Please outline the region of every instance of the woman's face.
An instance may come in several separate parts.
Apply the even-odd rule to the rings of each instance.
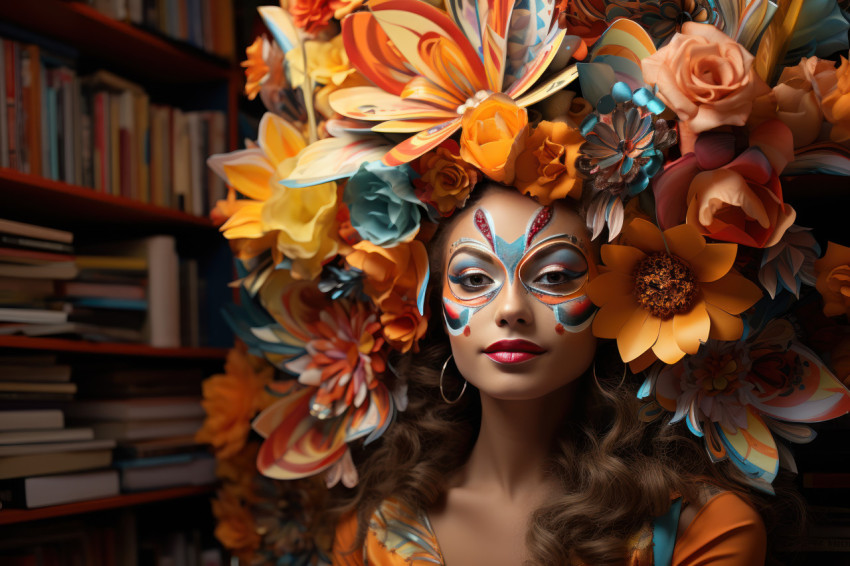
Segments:
[[[594,356],[596,343],[590,328],[595,309],[586,294],[587,281],[595,272],[589,239],[582,218],[563,204],[544,207],[514,190],[491,187],[479,201],[465,210],[450,227],[446,243],[442,297],[443,312],[455,362],[461,374],[484,394],[507,400],[525,400],[539,398],[571,382],[588,368]]]

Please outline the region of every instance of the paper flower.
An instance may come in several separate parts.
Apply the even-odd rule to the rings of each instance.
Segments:
[[[225,490],[219,490],[217,498],[212,500],[212,510],[217,522],[214,533],[216,537],[222,544],[226,548],[242,561],[249,561],[253,559],[254,554],[260,547],[261,537],[257,531],[256,524],[248,506],[244,504],[234,495]]]
[[[378,162],[371,162],[361,165],[358,171],[348,180],[343,193],[343,199],[349,210],[352,225],[362,238],[367,239],[377,245],[390,246],[411,240],[419,230],[421,216],[424,205],[415,195],[411,178],[415,174],[409,166],[390,167]]]
[[[203,382],[203,405],[206,415],[203,425],[196,435],[197,442],[211,444],[218,458],[224,459],[232,457],[244,447],[250,428],[250,422],[256,414],[270,403],[271,399],[265,392],[265,387],[274,378],[274,368],[259,359],[253,359],[244,349],[236,347],[229,351],[223,374],[214,375]]]
[[[757,335],[745,341],[731,342],[708,341],[697,354],[672,365],[658,367],[651,371],[639,393],[640,398],[653,398],[661,407],[674,413],[670,422],[685,421],[693,434],[705,438],[706,448],[714,461],[730,458],[759,488],[771,492],[770,484],[776,476],[779,463],[779,450],[771,433],[775,432],[787,440],[806,443],[814,437],[814,432],[804,425],[785,423],[813,423],[835,418],[850,411],[850,394],[815,355],[796,341],[793,327],[785,320],[775,319]]]
[[[667,43],[673,38],[674,34],[682,30],[682,25],[687,22],[692,22],[704,24],[714,24],[719,18],[712,0],[645,0],[638,2],[612,2],[607,6],[606,18],[610,21],[623,17],[639,22],[648,32],[658,47]]]
[[[368,12],[358,12],[342,21],[342,36],[354,66],[376,86],[337,91],[330,99],[331,106],[341,114],[350,118],[375,122],[374,131],[413,134],[389,151],[382,161],[390,166],[407,163],[436,147],[460,128],[463,112],[483,100],[476,93],[503,93],[523,107],[541,100],[566,85],[570,81],[557,75],[531,92],[525,93],[541,76],[558,52],[581,57],[579,38],[565,43],[565,31],[552,25],[553,4],[539,4],[531,15],[528,9],[506,9],[485,3],[470,11],[464,3],[449,3],[447,13],[423,2],[411,0],[371,0]],[[500,165],[484,157],[484,167]]]
[[[717,240],[733,242],[753,247],[769,247],[777,243],[796,218],[795,210],[784,201],[778,174],[793,157],[792,136],[787,127],[776,119],[762,124],[751,133],[746,143],[750,146],[736,156],[736,146],[744,145],[732,133],[710,132],[699,135],[694,146],[694,152],[667,164],[653,182],[658,222],[663,229],[674,226],[686,220],[703,234]]]
[[[823,94],[822,107],[826,120],[833,125],[830,136],[833,141],[841,143],[850,140],[850,62],[842,55],[840,64],[836,72],[836,86],[829,92]]]
[[[776,297],[777,293],[783,288],[792,293],[798,298],[802,282],[813,287],[816,281],[814,270],[814,264],[820,252],[820,248],[815,239],[808,228],[792,225],[785,233],[779,243],[765,249],[759,273],[759,280],[772,299]]]
[[[746,122],[756,97],[768,92],[769,88],[752,67],[754,58],[743,46],[711,25],[692,22],[686,22],[679,33],[665,46],[640,62],[644,78],[648,84],[657,87],[659,96],[664,102],[692,132],[698,133],[723,125],[743,126]]]
[[[493,180],[506,184],[513,184],[516,158],[524,150],[528,131],[528,119],[526,110],[517,106],[511,98],[500,94],[491,94],[483,90],[476,105],[465,110],[461,121],[460,154],[462,158]]]
[[[578,177],[575,162],[584,139],[579,130],[564,122],[541,121],[533,130],[525,143],[525,148],[516,161],[516,175],[514,184],[521,192],[534,198],[543,205],[549,205],[555,200],[569,197],[577,199],[581,196],[582,182]]]
[[[317,286],[321,292],[326,294],[333,300],[346,297],[357,298],[362,291],[363,279],[363,272],[354,268],[343,269],[334,265],[326,265],[323,270],[321,278]]]
[[[834,62],[812,57],[801,59],[798,65],[784,68],[776,85],[769,94],[759,98],[756,102],[750,124],[755,125],[769,118],[777,118],[787,125],[793,134],[795,148],[813,143],[820,135],[823,118],[821,103],[823,96],[834,88],[837,80]]]
[[[380,319],[384,337],[391,346],[403,353],[407,352],[412,348],[418,351],[417,343],[424,336],[428,326],[428,319],[420,311],[416,303],[405,300],[398,295],[392,294],[382,303]]]
[[[255,240],[259,245],[243,246],[238,256],[245,260],[260,254],[273,244],[275,236],[270,236],[271,229],[262,222],[262,209],[278,187],[282,174],[286,172],[288,162],[306,146],[306,141],[300,131],[287,121],[268,111],[261,119],[256,147],[210,156],[207,161],[209,167],[231,187],[247,198],[237,199],[232,189],[227,201],[219,201],[217,208],[220,216],[227,219],[220,228],[226,238],[233,240]]]
[[[656,226],[642,219],[635,219],[624,229],[624,245],[602,245],[602,259],[608,271],[589,282],[588,297],[601,308],[593,322],[593,332],[597,337],[616,339],[621,357],[637,371],[645,368],[657,358],[668,364],[676,363],[686,354],[695,354],[701,344],[710,337],[723,340],[737,340],[743,332],[743,324],[739,315],[762,297],[758,287],[732,269],[737,253],[737,246],[733,244],[707,244],[694,226],[680,225],[661,232]]]
[[[815,271],[817,277],[816,288],[823,298],[824,302],[823,313],[828,316],[839,316],[843,314],[850,317],[850,248],[829,241],[825,255],[814,263]]]
[[[380,308],[384,309],[384,303],[392,294],[416,306],[420,305],[424,306],[424,294],[427,283],[429,270],[427,252],[423,243],[417,240],[387,248],[376,245],[367,239],[353,246],[353,251],[346,256],[346,263],[363,273],[363,290]]]
[[[457,209],[463,207],[472,190],[478,182],[480,175],[479,170],[468,163],[460,157],[458,144],[452,140],[447,140],[430,152],[422,156],[411,164],[420,177],[413,180],[418,199],[435,207],[441,216],[445,217],[449,216]]]
[[[313,35],[325,29],[333,18],[337,2],[334,0],[289,0],[288,5],[289,11],[293,18],[294,24],[308,33]]]
[[[245,68],[246,83],[245,88],[245,93],[250,100],[254,100],[260,91],[262,83],[268,76],[269,70],[269,66],[266,62],[267,53],[272,49],[273,44],[264,37],[257,37],[252,45],[246,48],[247,60],[241,63],[241,66]]]

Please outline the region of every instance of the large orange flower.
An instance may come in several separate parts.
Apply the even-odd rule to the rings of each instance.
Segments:
[[[616,339],[622,359],[635,371],[643,370],[658,358],[669,365],[675,363],[687,354],[696,354],[701,344],[708,339],[733,340],[742,337],[743,325],[739,315],[759,300],[762,294],[758,287],[732,269],[737,253],[737,244],[707,243],[694,226],[683,224],[663,231],[645,220],[635,218],[624,231],[624,245],[603,245],[601,254],[607,271],[590,282],[588,292],[592,301],[600,307],[593,324],[593,332],[597,337]]]

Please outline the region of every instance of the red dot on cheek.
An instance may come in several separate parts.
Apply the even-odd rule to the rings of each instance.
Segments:
[[[463,331],[463,335],[467,337],[470,336],[471,332],[470,327],[468,326],[466,326]]]
[[[563,325],[559,323],[559,324],[556,325],[555,330],[558,333],[556,334],[562,335],[565,333],[565,329]]]

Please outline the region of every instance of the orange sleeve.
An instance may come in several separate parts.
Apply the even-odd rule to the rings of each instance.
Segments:
[[[723,492],[710,499],[700,510],[686,530],[676,541],[673,554],[672,566],[758,566],[764,564],[766,551],[766,531],[759,513],[733,492]]]
[[[331,555],[331,564],[334,566],[364,566],[363,554],[362,549],[355,548],[355,543],[357,532],[357,521],[356,512],[352,511],[343,516],[338,523],[336,528],[333,549]]]

